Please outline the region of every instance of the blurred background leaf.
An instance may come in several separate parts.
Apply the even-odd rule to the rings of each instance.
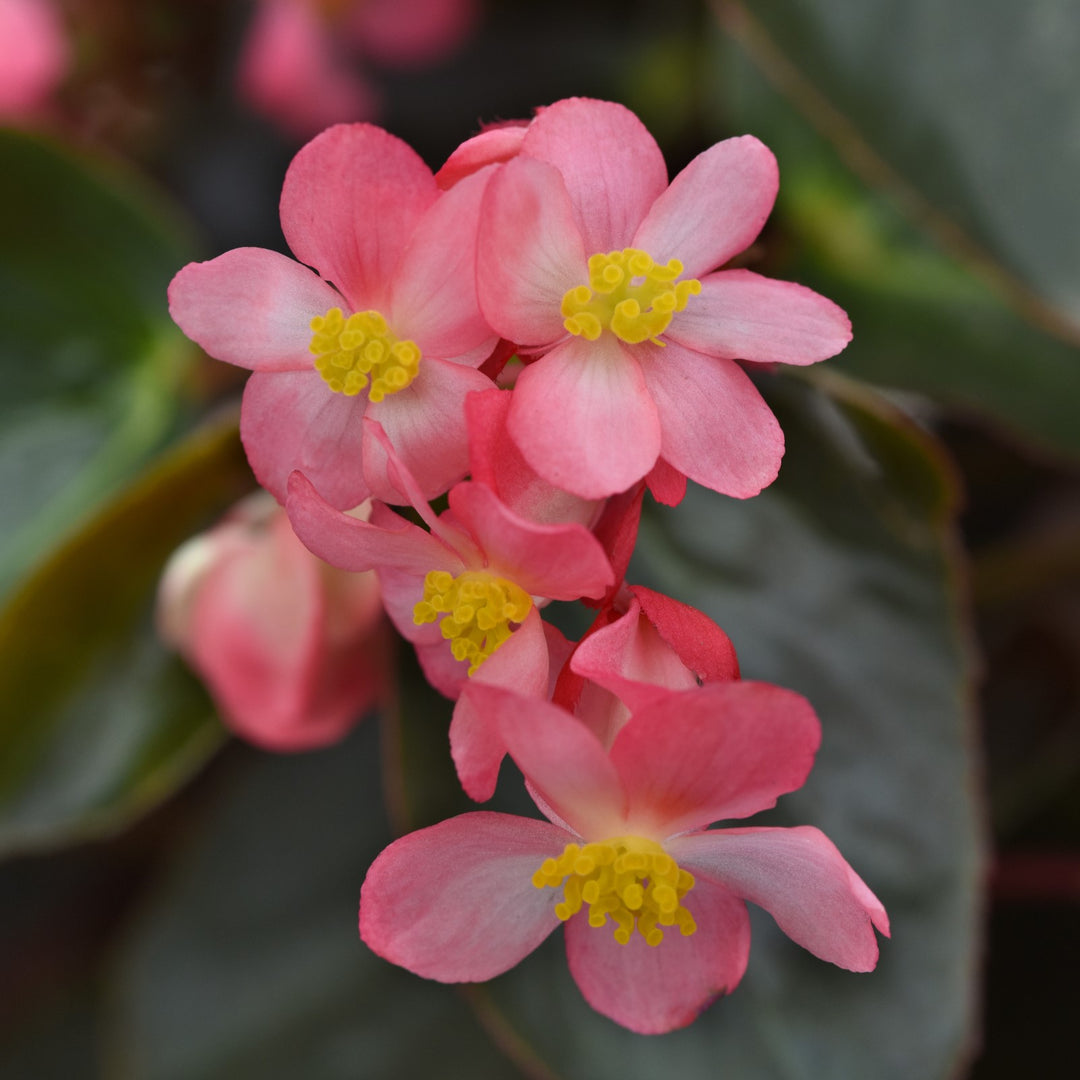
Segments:
[[[0,701],[0,853],[51,845],[117,828],[171,793],[224,737],[204,689],[154,634],[152,618],[155,585],[168,556],[183,540],[210,523],[253,485],[232,417],[196,433],[92,518],[27,580],[0,612]]]
[[[129,480],[176,428],[185,408],[181,387],[196,352],[168,318],[165,289],[173,273],[191,256],[184,229],[169,208],[122,166],[92,160],[39,137],[0,128],[0,365],[5,387],[0,399],[0,499],[4,522],[0,535],[0,595],[103,499]]]

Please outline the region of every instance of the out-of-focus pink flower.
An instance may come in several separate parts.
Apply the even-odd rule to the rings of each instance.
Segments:
[[[50,0],[0,0],[0,121],[29,119],[39,113],[67,71],[70,57],[66,34],[58,13]]]
[[[353,574],[332,568],[311,554],[294,535],[285,512],[268,494],[262,493],[243,502],[215,528],[187,542],[171,558],[159,589],[158,618],[161,635],[182,653],[207,685],[226,723],[239,735],[265,748],[288,752],[328,745],[342,738],[377,700],[385,684],[390,635],[384,622],[376,575]]]
[[[670,184],[660,149],[636,116],[618,104],[571,98],[542,110],[526,130],[515,155],[498,169],[484,199],[478,247],[478,288],[482,310],[494,329],[534,360],[518,376],[507,426],[525,458],[547,481],[588,499],[623,491],[641,478],[657,476],[654,493],[670,502],[681,497],[681,475],[727,495],[751,497],[776,478],[784,442],[777,422],[737,360],[807,365],[837,353],[850,341],[850,323],[838,306],[808,289],[739,269],[714,271],[753,243],[771,210],[779,181],[773,154],[751,135],[727,140],[698,155]],[[490,152],[511,153],[514,147],[486,147],[474,142],[451,171],[465,172]]]
[[[371,119],[379,112],[379,94],[360,71],[356,60],[361,54],[387,64],[400,66],[429,63],[457,48],[471,29],[476,17],[476,0],[260,0],[240,55],[237,77],[239,93],[257,110],[296,137],[307,138],[333,123]]]
[[[301,149],[287,171],[281,201],[281,228],[299,263],[273,251],[242,247],[204,263],[189,264],[176,275],[169,289],[170,311],[184,332],[214,357],[253,370],[244,394],[240,433],[257,480],[283,503],[289,473],[301,469],[331,505],[347,510],[371,496],[396,502],[398,491],[384,484],[385,450],[365,436],[364,415],[375,419],[428,498],[441,494],[464,475],[469,464],[463,400],[470,391],[491,388],[492,382],[477,370],[497,342],[478,310],[473,272],[477,215],[489,172],[475,174],[442,194],[428,166],[402,141],[371,124],[332,127]]]
[[[716,996],[733,990],[745,972],[751,940],[745,900],[768,909],[787,935],[818,957],[854,971],[871,971],[879,958],[874,928],[889,933],[885,909],[823,833],[813,827],[708,829],[711,822],[756,814],[804,783],[820,740],[820,726],[809,704],[797,694],[765,684],[730,681],[668,695],[635,712],[607,752],[587,727],[559,708],[486,685],[471,685],[462,693],[495,716],[503,739],[547,821],[481,812],[459,816],[396,841],[375,860],[362,887],[360,936],[377,954],[422,976],[446,982],[489,980],[514,966],[564,921],[570,972],[592,1007],[633,1031],[653,1035],[685,1026]]]

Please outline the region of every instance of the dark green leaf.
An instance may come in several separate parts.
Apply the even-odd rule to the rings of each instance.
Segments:
[[[176,421],[180,397],[177,392],[194,351],[168,318],[165,291],[172,274],[190,257],[178,226],[130,176],[86,161],[35,137],[0,129],[0,370],[4,388],[0,398],[0,492],[4,524],[0,534],[0,594],[94,506],[139,469]]]
[[[678,509],[653,508],[644,521],[632,577],[702,608],[731,633],[746,677],[775,682],[807,694],[823,721],[823,744],[809,782],[765,819],[775,824],[814,824],[825,831],[886,904],[894,928],[875,973],[855,976],[817,960],[785,938],[768,917],[756,911],[749,974],[730,998],[716,1003],[687,1030],[656,1038],[627,1033],[591,1011],[570,980],[558,933],[535,955],[492,985],[492,1002],[559,1076],[584,1080],[719,1076],[775,1080],[930,1080],[954,1075],[971,1042],[978,930],[977,891],[982,861],[970,727],[971,664],[959,615],[952,528],[952,491],[941,462],[926,440],[871,397],[831,397],[800,381],[777,381],[768,394],[786,432],[788,448],[780,480],[757,498],[741,503],[694,487]]]
[[[167,795],[219,744],[222,734],[204,691],[184,667],[157,639],[150,621],[154,587],[169,553],[190,535],[208,524],[253,485],[232,420],[197,434],[102,511],[40,567],[0,612],[0,789],[0,852],[41,846],[112,829]]]
[[[368,721],[342,745],[308,755],[277,758],[245,750],[233,787],[212,810],[133,936],[117,974],[116,1009],[110,1039],[117,1075],[153,1080],[400,1080],[429,1075],[508,1079],[518,1075],[483,1034],[455,988],[425,982],[375,957],[360,943],[356,926],[359,891],[366,867],[391,838],[382,805],[378,724]]]

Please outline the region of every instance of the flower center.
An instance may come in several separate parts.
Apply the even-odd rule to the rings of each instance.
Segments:
[[[696,279],[676,280],[683,271],[683,263],[673,258],[665,265],[659,265],[643,250],[627,248],[620,251],[593,254],[588,260],[589,284],[576,286],[565,293],[561,306],[565,328],[572,334],[595,341],[606,328],[628,344],[638,344],[651,339],[655,344],[662,345],[656,338],[667,329],[675,312],[684,310],[690,296],[701,292],[701,283]]]
[[[390,331],[386,320],[379,312],[372,310],[354,313],[346,318],[340,308],[334,307],[323,316],[314,317],[310,324],[313,334],[309,349],[315,356],[314,365],[331,390],[353,397],[370,384],[368,395],[369,401],[376,402],[407,387],[417,375],[422,353],[412,340],[398,340]]]
[[[509,580],[481,571],[467,571],[455,577],[448,572],[432,570],[425,577],[423,599],[415,605],[413,618],[416,625],[423,625],[441,619],[440,629],[444,638],[451,641],[451,649],[456,660],[469,662],[468,675],[473,675],[482,662],[512,634],[510,623],[521,624],[532,609],[532,598],[521,588]]]
[[[588,921],[591,927],[603,927],[609,914],[616,925],[614,936],[618,944],[628,944],[635,927],[650,946],[657,946],[664,938],[662,927],[678,926],[683,937],[695,933],[696,923],[681,901],[694,884],[694,876],[679,867],[657,841],[631,835],[583,845],[568,843],[559,859],[547,858],[533,876],[532,883],[537,888],[563,886],[564,900],[555,906],[555,915],[565,922],[585,905],[589,905]]]

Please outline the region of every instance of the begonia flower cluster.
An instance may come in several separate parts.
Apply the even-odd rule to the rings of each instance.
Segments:
[[[562,923],[570,970],[590,1006],[637,1033],[661,1033],[683,1026],[742,979],[751,946],[746,900],[766,908],[789,937],[819,957],[853,971],[871,971],[888,924],[882,904],[816,828],[710,827],[761,812],[806,781],[822,732],[810,702],[795,692],[742,677],[730,637],[699,610],[626,579],[644,498],[678,504],[688,479],[729,497],[751,498],[778,475],[784,436],[742,362],[807,365],[836,354],[851,337],[845,313],[812,290],[728,265],[757,239],[778,191],[774,155],[752,135],[726,140],[703,152],[670,182],[659,147],[635,115],[616,103],[570,98],[466,140],[436,174],[396,137],[367,123],[331,127],[302,148],[287,171],[281,201],[281,227],[294,257],[247,247],[180,270],[169,289],[172,315],[212,357],[249,369],[240,432],[256,478],[279,503],[261,526],[275,538],[245,571],[237,551],[252,540],[224,535],[196,573],[176,571],[163,592],[163,621],[215,688],[237,729],[276,749],[314,745],[343,730],[341,708],[369,653],[372,595],[416,652],[427,679],[455,704],[447,743],[465,792],[477,802],[491,798],[507,756],[520,768],[539,817],[474,811],[396,840],[374,861],[362,889],[359,933],[374,952],[423,976],[447,982],[489,980],[514,966]],[[591,629],[571,642],[547,619],[549,604],[580,601],[596,610]],[[296,538],[329,566],[321,601],[289,580],[312,572],[290,546]],[[307,614],[289,625],[290,594]]]

